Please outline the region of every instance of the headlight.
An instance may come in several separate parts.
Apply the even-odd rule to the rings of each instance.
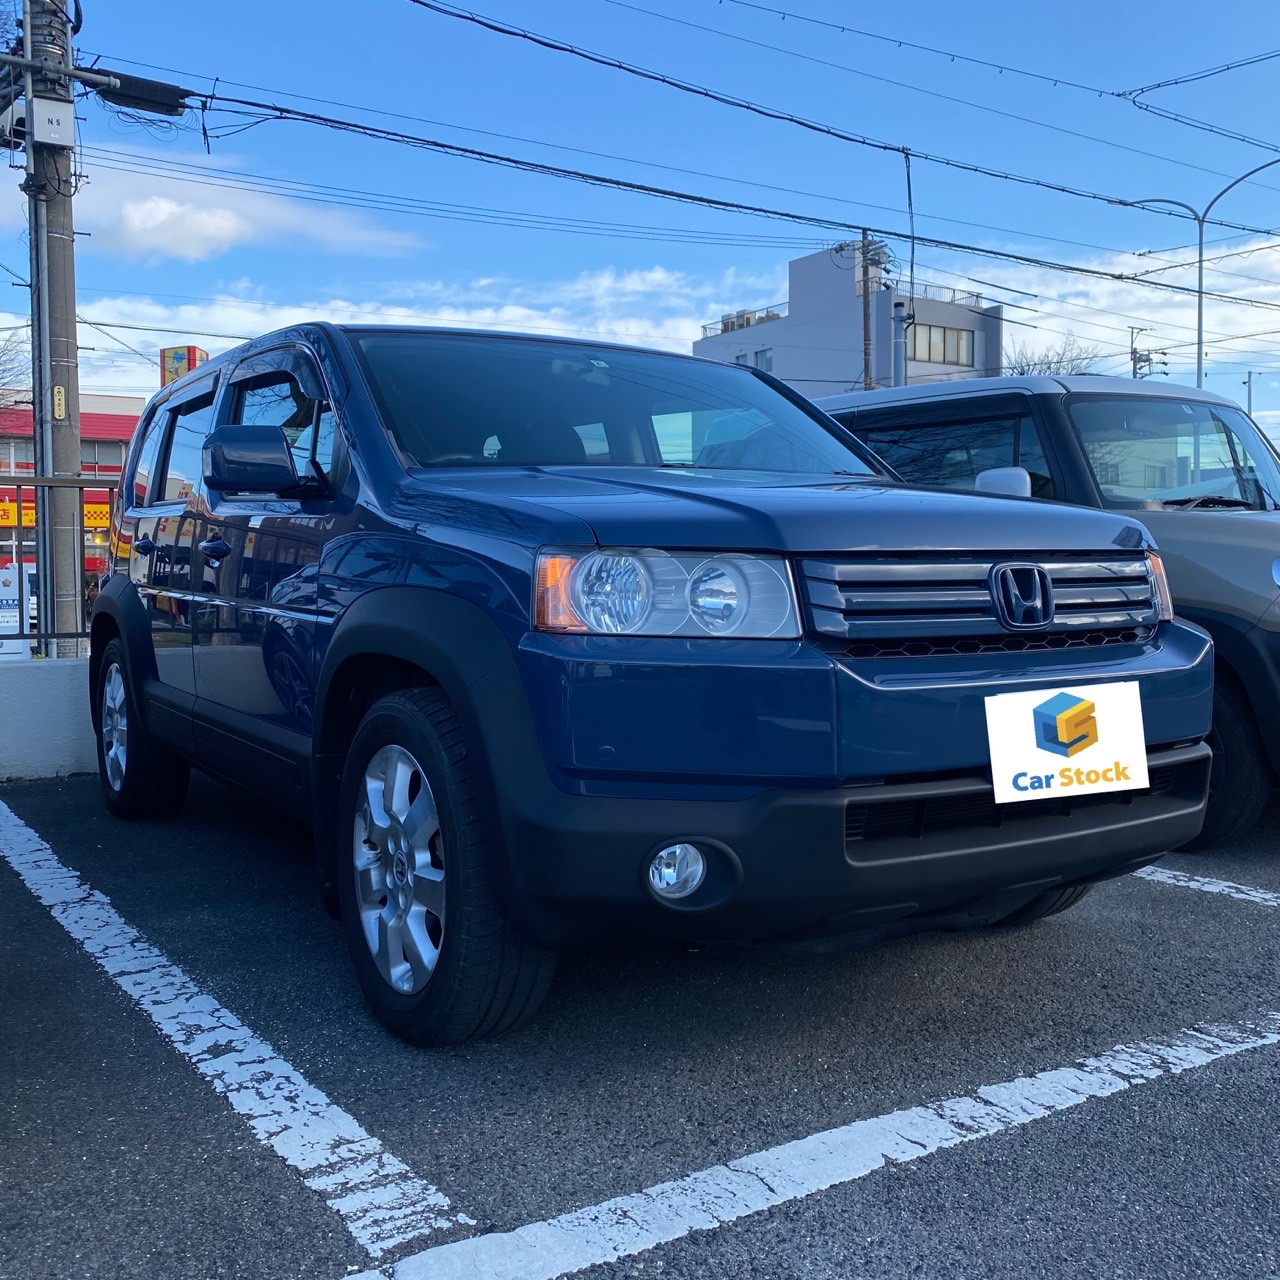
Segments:
[[[1172,621],[1174,616],[1174,606],[1166,572],[1161,558],[1156,552],[1148,551],[1147,556],[1154,597],[1158,612],[1158,619],[1162,622]]]
[[[672,553],[659,550],[546,551],[537,558],[535,624],[538,630],[607,635],[635,635],[680,637],[797,638],[800,633],[794,590],[786,563],[778,558],[735,553],[713,554]]]

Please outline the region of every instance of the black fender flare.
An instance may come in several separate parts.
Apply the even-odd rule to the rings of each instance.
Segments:
[[[311,778],[317,866],[323,891],[331,892],[336,871],[334,839],[338,786],[346,751],[342,671],[353,660],[381,657],[411,664],[440,686],[452,702],[481,773],[482,785],[492,788],[495,775],[491,750],[493,733],[498,732],[479,711],[469,692],[486,677],[499,672],[508,694],[503,705],[504,734],[510,726],[526,744],[536,741],[531,713],[518,676],[512,644],[486,610],[454,594],[427,587],[387,586],[369,591],[354,602],[339,618],[323,655],[316,689]]]
[[[91,615],[90,625],[89,694],[92,709],[103,651],[109,641],[105,638],[113,631],[118,633],[123,643],[128,677],[135,690],[141,690],[147,683],[158,679],[158,670],[151,635],[151,625],[144,606],[134,584],[127,575],[116,573],[108,577],[101,587]],[[145,699],[139,699],[143,705],[145,714]]]

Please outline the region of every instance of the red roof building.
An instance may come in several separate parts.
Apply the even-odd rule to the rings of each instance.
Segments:
[[[34,434],[29,391],[0,393],[11,407],[0,407],[0,564],[33,559],[35,551],[34,532],[35,515],[34,490],[27,488],[22,493],[21,535],[18,526],[18,489],[16,483],[6,483],[5,476],[17,481],[34,475]],[[146,400],[136,396],[84,394],[81,398],[81,476],[118,479],[126,450]],[[85,572],[96,573],[106,569],[105,546],[109,515],[109,489],[86,489],[84,496]]]

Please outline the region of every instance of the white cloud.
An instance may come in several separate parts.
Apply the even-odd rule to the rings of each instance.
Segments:
[[[1180,249],[1090,256],[1072,264],[1130,278],[1174,262],[1180,266],[1144,277],[1180,286],[1183,292],[1152,288],[1135,279],[1101,279],[1042,268],[964,258],[939,259],[947,273],[925,266],[917,273],[921,279],[981,291],[986,298],[1006,303],[1006,345],[1024,341],[1033,351],[1055,346],[1066,331],[1102,349],[1101,371],[1128,374],[1132,326],[1144,330],[1131,339],[1141,351],[1166,352],[1170,382],[1194,382],[1196,345],[1195,246]],[[1206,385],[1240,399],[1244,368],[1280,367],[1280,296],[1280,259],[1271,240],[1234,241],[1207,249],[1205,291],[1232,295],[1241,302],[1206,297],[1204,312]],[[963,277],[977,277],[982,283],[967,283]]]
[[[87,320],[162,328],[162,334],[129,329],[110,331],[142,352],[153,353],[161,346],[195,343],[215,354],[237,344],[236,336],[206,337],[204,333],[252,336],[294,324],[327,319],[338,323],[417,324],[536,333],[625,342],[687,353],[702,324],[735,305],[758,305],[775,300],[786,270],[747,279],[734,272],[704,278],[657,267],[635,272],[594,271],[565,280],[537,283],[492,279],[459,281],[410,281],[382,299],[328,296],[288,305],[270,304],[252,282],[241,279],[209,301],[175,304],[161,299],[127,296],[82,298],[80,312]],[[111,355],[111,342],[92,329],[81,328],[81,341],[89,350],[82,355],[82,383],[97,390],[128,389],[146,390],[154,386],[155,367],[131,354]]]
[[[261,191],[243,190],[217,181],[203,182],[177,173],[129,172],[106,166],[91,155],[84,162],[88,177],[76,197],[76,228],[89,234],[81,251],[109,253],[130,261],[159,262],[170,258],[190,262],[208,261],[245,246],[269,246],[359,256],[398,257],[426,248],[415,235],[385,227],[368,215]],[[0,228],[18,232],[26,227],[22,200],[0,201]],[[135,162],[146,167],[164,163],[164,154],[116,148],[111,164]],[[240,168],[237,158],[220,155],[209,160],[183,152],[183,164],[231,169]]]
[[[164,253],[187,261],[201,261],[224,252],[239,243],[248,243],[256,237],[253,223],[239,212],[226,208],[203,208],[157,195],[137,200],[127,200],[121,203],[116,231],[119,242],[127,253],[131,247],[135,256],[159,256],[157,246],[164,246]]]

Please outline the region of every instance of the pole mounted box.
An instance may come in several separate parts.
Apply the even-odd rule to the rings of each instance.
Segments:
[[[38,144],[55,147],[73,148],[75,144],[75,119],[73,103],[50,99],[36,98],[31,101],[30,120],[30,132],[33,141]]]

